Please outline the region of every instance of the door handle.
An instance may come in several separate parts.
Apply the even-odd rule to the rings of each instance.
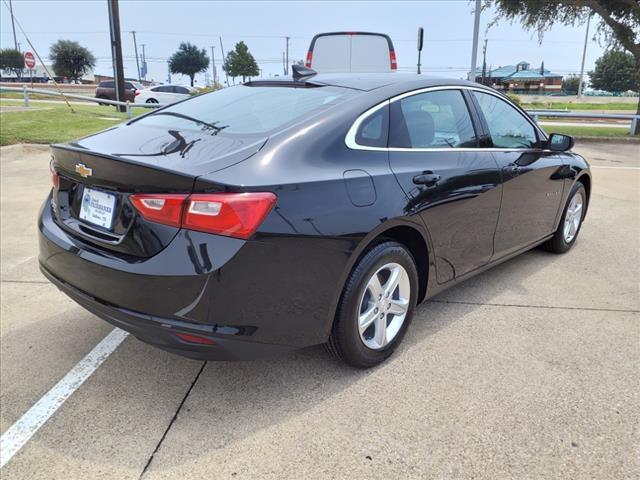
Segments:
[[[441,178],[441,176],[434,173],[430,171],[426,171],[421,174],[413,177],[413,183],[417,185],[424,185],[428,187],[434,186]]]
[[[521,168],[519,165],[515,164],[510,164],[505,167],[505,168],[510,174],[515,175],[519,174],[521,169]]]

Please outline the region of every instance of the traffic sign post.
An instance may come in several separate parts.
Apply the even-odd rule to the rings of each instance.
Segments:
[[[30,76],[31,84],[33,84],[33,71],[36,65],[36,61],[35,57],[33,53],[27,50],[24,54],[24,61],[25,67],[29,69],[30,73]]]

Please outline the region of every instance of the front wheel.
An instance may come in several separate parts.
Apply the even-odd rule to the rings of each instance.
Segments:
[[[587,200],[586,190],[581,182],[576,182],[572,188],[568,197],[559,226],[551,239],[544,244],[544,248],[553,253],[564,253],[571,249],[576,241],[586,212]]]
[[[400,343],[412,319],[417,299],[418,275],[414,259],[404,246],[395,242],[384,242],[371,249],[356,265],[345,285],[332,331],[327,345],[330,352],[350,365],[362,368],[368,368],[379,364],[391,355]]]

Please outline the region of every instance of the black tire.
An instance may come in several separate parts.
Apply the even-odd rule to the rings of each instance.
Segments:
[[[382,362],[393,353],[402,340],[411,322],[416,305],[418,288],[418,274],[414,258],[404,246],[396,242],[388,241],[374,247],[361,258],[349,276],[342,293],[331,334],[326,348],[339,359],[355,367],[362,368],[370,368]],[[380,268],[390,263],[396,263],[403,267],[409,278],[410,292],[409,302],[403,324],[390,342],[380,349],[369,348],[360,337],[358,326],[359,309],[368,282]]]
[[[145,103],[152,104],[157,104],[158,102],[157,100],[153,98],[148,98],[150,99],[147,99]]]
[[[108,106],[108,104],[100,102],[99,101],[98,105],[103,106]],[[107,100],[109,99],[105,96],[100,96],[96,98],[103,99],[107,99]]]
[[[557,229],[555,232],[553,237],[542,245],[547,251],[558,254],[565,253],[571,249],[577,240],[585,216],[588,199],[584,185],[578,181],[573,186],[569,194]],[[571,202],[575,195],[582,195],[582,207],[580,215],[580,221],[576,231],[571,240],[567,241],[564,233],[565,221],[568,209]]]

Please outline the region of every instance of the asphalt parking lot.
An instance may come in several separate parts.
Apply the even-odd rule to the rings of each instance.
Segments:
[[[309,478],[429,478],[440,479],[639,478],[640,470],[640,147],[638,143],[579,144],[576,148],[594,165],[591,207],[577,244],[569,254],[558,256],[536,249],[446,292],[420,307],[402,347],[386,364],[368,371],[357,371],[333,361],[320,346],[266,360],[238,363],[206,363],[184,359],[155,349],[128,336],[9,461],[0,473],[3,479],[22,479]],[[1,149],[1,238],[0,427],[3,434],[114,329],[76,305],[46,281],[37,268],[36,215],[50,185],[46,147],[13,146]]]

